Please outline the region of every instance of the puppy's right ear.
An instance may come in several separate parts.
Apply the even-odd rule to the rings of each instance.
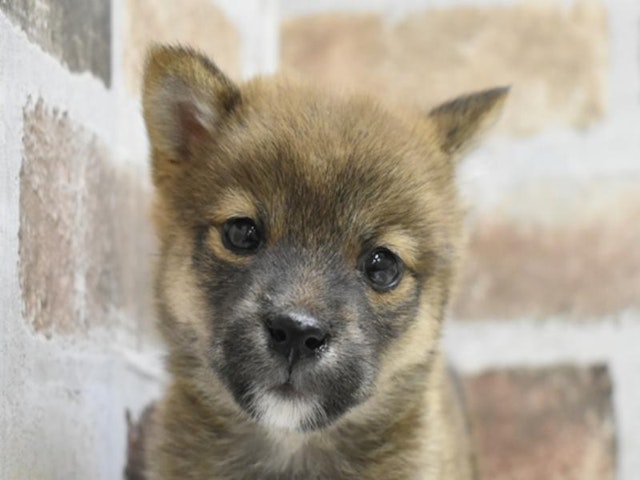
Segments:
[[[169,162],[178,164],[189,161],[193,153],[204,141],[215,138],[216,132],[227,115],[240,103],[241,97],[238,88],[220,71],[216,65],[203,55],[187,48],[164,46],[155,46],[148,52],[144,74],[142,103],[144,116],[151,145],[154,167],[159,162]]]

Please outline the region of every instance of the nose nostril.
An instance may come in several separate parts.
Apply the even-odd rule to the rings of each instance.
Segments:
[[[285,331],[280,329],[277,329],[269,328],[269,331],[272,338],[276,343],[282,343],[287,341],[287,335]]]
[[[311,350],[316,350],[323,346],[325,342],[326,337],[322,338],[313,337],[309,337],[304,342],[306,347]]]
[[[315,318],[302,316],[288,315],[278,315],[264,318],[265,333],[267,336],[267,340],[269,347],[286,358],[289,362],[293,362],[300,358],[317,356],[326,349],[327,345],[330,340],[329,335],[325,330],[321,328],[319,323]]]

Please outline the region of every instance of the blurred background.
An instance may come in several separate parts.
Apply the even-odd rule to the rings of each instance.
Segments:
[[[181,0],[0,0],[0,308],[0,479],[121,479],[127,457],[127,410],[135,422],[144,407],[160,393],[163,381],[162,348],[154,331],[150,278],[155,246],[148,218],[149,194],[146,138],[138,101],[144,51],[151,42],[181,42],[204,50],[235,80],[279,72],[333,89],[372,92],[409,107],[424,109],[458,94],[498,85],[513,85],[504,115],[486,141],[462,165],[458,181],[468,212],[466,262],[444,340],[453,362],[462,375],[483,480],[637,480],[640,476],[640,8],[639,0]],[[132,424],[129,437],[135,444],[137,431]]]

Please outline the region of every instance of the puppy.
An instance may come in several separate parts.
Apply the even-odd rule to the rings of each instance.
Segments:
[[[462,413],[448,380],[438,340],[456,272],[456,260],[461,240],[461,211],[454,183],[456,164],[463,150],[495,116],[506,97],[507,89],[497,88],[462,97],[424,113],[400,113],[362,96],[332,96],[314,88],[294,85],[281,79],[259,78],[236,86],[207,57],[186,48],[160,46],[150,50],[144,76],[143,108],[152,150],[152,174],[156,189],[155,222],[161,243],[156,288],[161,331],[168,346],[171,382],[154,415],[146,459],[149,480],[284,479],[471,479],[473,470]]]

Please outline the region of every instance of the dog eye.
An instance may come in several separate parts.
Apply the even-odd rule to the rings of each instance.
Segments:
[[[385,247],[380,247],[375,249],[363,258],[361,265],[362,271],[373,288],[379,291],[388,291],[394,288],[399,284],[403,271],[403,264],[400,258]]]
[[[261,245],[263,240],[260,230],[254,221],[249,218],[233,218],[226,221],[223,226],[222,237],[223,244],[226,248],[235,253],[241,255],[253,254]]]

